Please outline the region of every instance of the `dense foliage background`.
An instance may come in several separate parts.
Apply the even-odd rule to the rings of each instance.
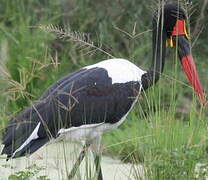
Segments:
[[[10,1],[2,0],[0,11],[0,22],[1,62],[11,75],[12,79],[18,82],[23,86],[21,90],[26,97],[19,96],[18,89],[15,95],[16,100],[8,102],[22,109],[28,102],[26,98],[35,99],[53,82],[61,76],[81,67],[84,65],[97,62],[108,57],[98,52],[93,56],[84,56],[82,52],[77,50],[73,43],[60,41],[49,33],[41,31],[37,26],[51,24],[66,28],[70,27],[72,31],[76,31],[89,34],[91,40],[98,44],[102,43],[102,48],[114,56],[129,59],[134,62],[139,66],[146,69],[151,60],[151,23],[152,13],[157,7],[158,1],[142,1],[138,4],[137,0],[129,1],[118,0],[111,2],[110,0],[102,1],[82,0],[76,1],[72,0],[52,1],[36,1],[12,0]],[[191,16],[190,21],[192,34],[193,50],[202,79],[206,78],[205,74],[207,46],[205,42],[207,41],[207,7],[205,1],[193,1],[192,7],[187,9]],[[55,69],[50,65],[41,71],[35,72],[33,77],[31,77],[31,71],[36,60],[44,64],[49,63],[56,58],[59,63]],[[167,65],[176,63],[167,59]],[[26,82],[21,82],[21,76],[25,76]],[[25,95],[25,92],[30,93],[33,97]],[[50,77],[47,72],[51,73]]]
[[[73,31],[88,33],[91,40],[98,45],[102,44],[103,49],[114,56],[128,59],[144,69],[148,68],[152,58],[151,31],[151,21],[153,12],[157,7],[159,1],[135,0],[128,1],[124,0],[56,0],[1,0],[0,12],[0,125],[2,132],[11,117],[36,100],[47,87],[62,76],[88,64],[92,64],[110,57],[98,51],[92,55],[86,55],[86,51],[80,50],[76,47],[74,42],[61,40],[53,34],[41,30],[38,26],[52,24],[64,28],[69,28]],[[195,99],[192,89],[186,85],[187,81],[184,76],[177,58],[177,53],[175,49],[169,49],[167,53],[167,59],[164,73],[158,85],[147,92],[147,94],[142,96],[138,104],[125,123],[118,129],[104,137],[104,153],[111,155],[116,154],[124,160],[134,162],[144,162],[148,168],[148,178],[180,179],[194,177],[193,172],[195,165],[199,162],[207,163],[207,114],[206,107],[201,107]],[[193,52],[201,80],[207,93],[208,67],[208,33],[207,29],[208,23],[208,5],[207,0],[193,0],[191,5],[185,5],[185,1],[180,1],[191,15],[189,19]],[[121,141],[120,145],[112,145]]]

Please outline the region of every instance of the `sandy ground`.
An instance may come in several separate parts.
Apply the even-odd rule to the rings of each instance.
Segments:
[[[39,169],[37,174],[35,171],[35,175],[32,179],[37,179],[37,177],[46,175],[48,177],[52,180],[65,180],[67,176],[67,171],[70,171],[80,150],[81,150],[81,146],[76,144],[68,143],[52,143],[45,146],[29,157],[25,159],[25,157],[12,160],[6,162],[5,156],[0,156],[0,180],[8,179],[9,175],[14,174],[20,171],[27,171],[29,167],[33,167],[31,171],[33,172],[39,168],[43,168],[40,171]],[[106,180],[128,180],[139,179],[135,177],[144,177],[144,171],[142,165],[124,164],[119,160],[103,156],[101,164],[104,178]],[[81,165],[81,167],[78,172],[75,179],[94,179],[88,177],[94,177],[95,174],[92,153],[88,153],[87,158],[85,158]],[[2,149],[1,145],[0,149]]]

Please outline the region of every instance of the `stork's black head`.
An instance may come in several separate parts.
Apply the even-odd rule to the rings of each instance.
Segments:
[[[175,26],[176,26],[177,22],[177,20],[181,20],[186,21],[186,15],[184,9],[183,9],[179,6],[176,4],[165,4],[164,6],[164,10],[165,11],[161,10],[161,14],[164,14],[163,25],[164,23],[164,29],[167,33],[167,34],[170,39],[170,35],[171,36]]]
[[[162,28],[162,31],[166,34],[169,39],[174,35],[180,35],[184,34],[188,39],[188,36],[186,28],[186,22],[187,20],[185,10],[177,4],[169,3],[168,3],[157,10],[153,19],[153,28],[156,33],[157,30],[155,29],[159,29],[159,32]]]

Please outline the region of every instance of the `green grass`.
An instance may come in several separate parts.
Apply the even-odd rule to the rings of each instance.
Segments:
[[[35,179],[40,180],[51,180],[46,176],[37,176],[37,172],[38,173],[43,170],[45,169],[43,168],[41,168],[36,165],[35,165],[31,167],[26,168],[28,169],[24,171],[19,171],[15,173],[8,176],[8,180],[28,180],[35,177]]]
[[[113,157],[118,156],[126,162],[144,163],[147,171],[146,176],[150,179],[194,179],[195,175],[194,169],[197,163],[207,163],[207,130],[208,124],[203,117],[199,117],[199,114],[194,111],[196,110],[191,110],[188,115],[190,120],[185,122],[175,118],[174,113],[176,112],[165,111],[161,111],[160,114],[155,113],[145,118],[140,118],[136,111],[141,106],[138,106],[127,119],[127,121],[117,130],[105,135],[104,139],[105,145],[104,153],[109,154]]]
[[[147,94],[143,94],[135,107],[128,117],[124,124],[114,131],[106,133],[103,139],[103,153],[109,156],[121,158],[124,162],[139,163],[144,164],[146,177],[153,180],[170,179],[182,180],[191,179],[205,179],[208,173],[203,171],[203,168],[207,168],[208,145],[207,136],[208,127],[206,107],[201,107],[198,103],[192,89],[186,86],[183,82],[187,82],[181,70],[176,51],[172,50],[167,55],[167,59],[165,67],[165,71],[157,85],[148,90]],[[2,73],[0,68],[0,130],[3,131],[9,119],[39,97],[46,88],[62,76],[83,66],[89,64],[108,58],[108,56],[98,51],[94,56],[85,56],[84,52],[77,50],[72,42],[63,42],[50,33],[44,32],[37,28],[40,24],[46,25],[48,24],[61,25],[63,21],[64,12],[62,12],[62,6],[58,0],[50,1],[43,1],[43,5],[40,1],[32,0],[29,2],[25,0],[2,0],[1,5],[5,8],[0,8],[0,65],[8,73]],[[138,34],[149,29],[151,24],[151,12],[150,5],[144,0],[139,5],[137,0],[127,2],[123,0],[112,2],[108,0],[104,2],[98,1],[97,3],[87,0],[76,1],[75,6],[69,13],[70,23],[72,30],[90,33],[90,37],[95,43],[101,41],[105,50],[115,56],[130,59],[137,65],[147,69],[151,58],[151,32],[146,33],[136,38],[132,38],[124,33],[120,32],[117,28],[134,35],[134,26],[135,28],[135,33]],[[202,82],[207,90],[207,60],[204,59],[208,49],[206,31],[201,34],[203,38],[199,38],[193,50],[196,55],[196,62]],[[32,176],[34,169],[11,175],[13,179],[20,177]],[[200,162],[206,165],[196,174],[195,169]],[[103,6],[99,12],[94,10]],[[58,64],[54,63],[58,59]]]
[[[184,85],[178,80],[172,80],[171,82],[169,76],[164,75],[156,86],[152,88],[150,88],[148,92],[140,98],[136,106],[127,118],[124,124],[118,129],[109,133],[104,136],[104,152],[108,155],[120,157],[125,162],[142,163],[146,169],[146,173],[145,176],[149,179],[178,179],[182,180],[199,178],[204,179],[208,174],[201,169],[196,177],[196,166],[201,163],[207,168],[207,164],[208,150],[207,152],[208,142],[207,136],[208,126],[206,108],[198,105],[198,100],[193,95],[192,100],[183,95],[187,93],[191,96],[191,88],[187,88],[188,90],[184,93]],[[173,67],[172,73],[175,74],[178,67]]]

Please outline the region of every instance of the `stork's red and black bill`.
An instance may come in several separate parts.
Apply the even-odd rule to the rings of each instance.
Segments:
[[[181,58],[181,63],[184,71],[190,83],[193,87],[201,103],[204,104],[206,101],[205,95],[203,91],[201,83],[199,79],[199,78],[194,61],[193,62],[193,57],[190,55],[186,55]]]
[[[198,73],[196,69],[196,66],[194,62],[193,58],[191,54],[190,45],[188,39],[188,35],[186,30],[185,21],[183,20],[177,20],[176,26],[174,28],[172,34],[174,37],[175,41],[177,38],[178,42],[178,49],[179,55],[184,72],[188,79],[190,83],[194,89],[198,97],[200,102],[203,104],[205,104],[206,100],[201,83],[199,79]]]

